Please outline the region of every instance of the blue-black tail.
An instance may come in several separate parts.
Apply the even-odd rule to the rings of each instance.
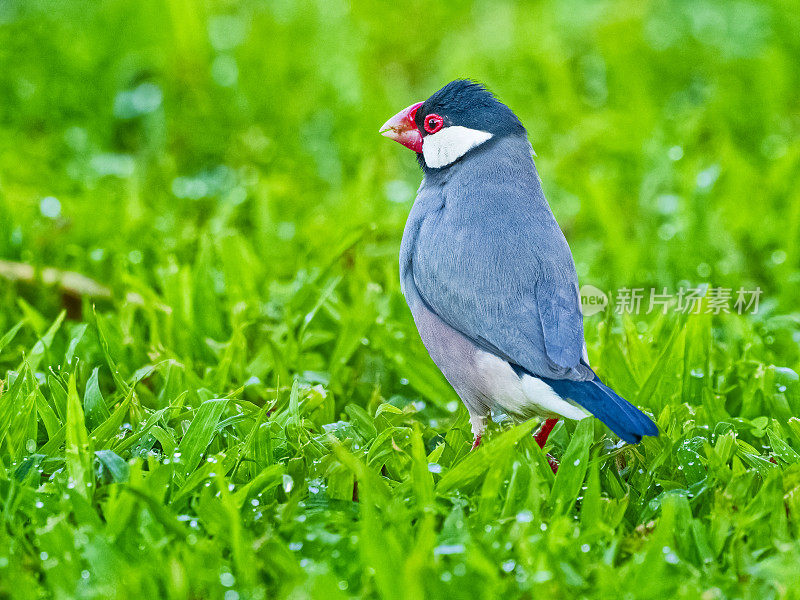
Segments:
[[[590,412],[609,427],[616,434],[623,440],[629,443],[639,443],[644,435],[658,436],[658,430],[654,422],[633,405],[618,395],[596,377],[590,381],[555,380],[541,377],[541,379],[555,390],[562,398],[571,400]]]

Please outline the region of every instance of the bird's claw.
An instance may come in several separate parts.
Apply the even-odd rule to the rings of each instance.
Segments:
[[[546,457],[548,462],[548,463],[554,474],[556,474],[558,470],[559,464],[557,460],[549,454],[548,453]]]

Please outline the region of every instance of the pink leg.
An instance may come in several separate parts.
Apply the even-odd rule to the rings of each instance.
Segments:
[[[534,437],[535,440],[540,447],[543,448],[552,430],[558,421],[557,417],[546,420]],[[553,472],[556,473],[558,469],[558,462],[553,457],[548,454],[547,457],[548,462]]]
[[[548,453],[547,457],[548,463],[553,473],[557,473],[559,465],[558,461],[550,455]]]
[[[540,448],[543,448],[546,443],[549,436],[552,430],[559,420],[556,418],[551,418],[546,420],[534,437]]]
[[[474,440],[471,450],[471,451],[477,449],[480,444],[482,439],[482,435],[477,435]]]

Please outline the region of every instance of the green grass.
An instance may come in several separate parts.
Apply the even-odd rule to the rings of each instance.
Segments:
[[[800,560],[800,253],[800,105],[800,5],[796,2],[511,3],[223,2],[12,2],[0,4],[0,260],[78,272],[111,288],[112,296],[71,292],[43,280],[0,280],[0,599],[5,598],[553,598],[794,598]],[[589,354],[599,373],[623,395],[655,416],[662,435],[623,448],[599,422],[560,423],[545,449],[563,461],[555,478],[531,435],[538,423],[492,423],[486,443],[473,454],[467,412],[425,353],[399,289],[396,264],[400,236],[420,175],[409,152],[376,134],[385,118],[461,75],[483,80],[518,113],[529,130],[546,193],[572,247],[582,282],[602,287],[759,286],[765,291],[758,315],[616,315],[611,311],[586,319]]]

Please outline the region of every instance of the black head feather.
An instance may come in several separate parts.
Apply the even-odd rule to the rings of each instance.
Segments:
[[[419,130],[425,135],[424,122],[427,115],[438,114],[443,118],[445,126],[462,126],[491,133],[495,138],[511,134],[525,134],[526,132],[522,124],[515,114],[506,105],[502,103],[482,84],[468,80],[460,79],[449,83],[426,100],[417,111],[415,119]]]

